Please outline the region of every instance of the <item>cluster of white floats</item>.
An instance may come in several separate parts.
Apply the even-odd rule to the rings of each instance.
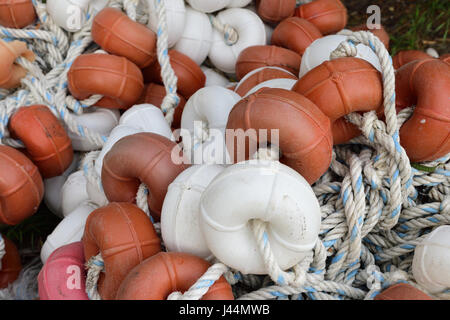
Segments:
[[[204,156],[205,164],[193,165],[180,174],[169,187],[162,209],[161,220],[162,237],[167,250],[187,252],[208,259],[215,257],[229,266],[244,273],[265,274],[266,270],[249,223],[253,218],[268,222],[267,237],[280,267],[286,269],[295,265],[315,246],[320,229],[320,207],[311,187],[301,175],[281,163],[268,160],[252,160],[232,165],[226,165]],[[209,136],[201,137],[202,151],[211,155],[211,148],[220,147],[226,151],[224,134],[230,110],[243,97],[226,88],[232,85],[223,73],[234,73],[235,63],[240,52],[249,46],[270,44],[271,27],[264,24],[249,5],[250,0],[187,0],[189,6],[182,0],[166,0],[169,45],[201,65],[207,57],[221,73],[205,66],[201,67],[206,76],[206,86],[198,91],[188,100],[182,115],[181,127],[189,136],[183,136],[184,150],[195,155],[194,122],[201,121],[210,130],[215,129],[222,134],[223,141],[212,143]],[[44,263],[54,250],[66,244],[81,240],[87,216],[94,210],[109,203],[101,188],[88,181],[79,166],[80,156],[76,156],[72,164],[63,175],[45,181],[45,201],[50,210],[63,219],[46,241],[42,249],[41,258]],[[118,111],[96,108],[77,116],[78,123],[109,137],[95,162],[96,175],[100,176],[104,156],[119,139],[142,131],[156,133],[175,141],[172,131],[159,108],[149,104],[134,105],[121,116]],[[434,230],[416,249],[412,270],[417,281],[432,292],[437,292],[450,285],[442,274],[450,274],[450,247],[441,244],[450,243],[450,226],[443,226]],[[303,55],[299,78],[329,58],[330,54],[346,37],[342,35],[328,35],[313,42]],[[69,5],[78,7],[85,15],[89,5],[99,12],[106,4],[107,0],[47,0],[48,11],[57,24],[69,31],[64,13]],[[228,46],[219,32],[212,27],[208,14],[213,12],[222,23],[230,24],[240,35],[235,45]],[[274,79],[260,84],[245,94],[249,95],[262,87],[291,89],[297,80],[289,79]],[[97,149],[87,138],[71,134],[74,150],[84,152]],[[367,60],[380,71],[379,61],[371,49],[363,45],[358,45],[358,57]],[[154,1],[149,0],[150,20],[148,27],[156,31]],[[253,74],[262,70],[258,68],[242,79],[235,90]]]

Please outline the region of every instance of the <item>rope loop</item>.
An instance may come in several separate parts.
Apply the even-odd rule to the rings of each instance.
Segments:
[[[239,38],[239,36],[236,30],[231,26],[227,24],[223,24],[217,17],[211,14],[208,16],[213,27],[219,32],[223,35],[225,43],[229,46],[236,44]]]

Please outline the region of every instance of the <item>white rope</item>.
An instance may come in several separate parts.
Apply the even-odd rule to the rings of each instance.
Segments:
[[[223,35],[225,43],[229,46],[236,44],[239,38],[239,36],[236,30],[231,26],[227,24],[222,23],[217,17],[211,14],[208,15],[208,16],[213,27],[219,32]]]
[[[187,291],[183,294],[179,292],[174,292],[169,295],[168,300],[200,300],[203,296],[216,281],[228,271],[228,267],[221,263],[217,263],[208,268],[208,269]]]
[[[163,100],[161,105],[161,109],[165,115],[167,122],[172,125],[175,109],[178,105],[180,101],[179,97],[177,95],[177,78],[170,64],[170,58],[168,52],[168,36],[166,16],[165,1],[155,0],[158,18],[157,41],[157,53],[158,61],[161,67],[161,75],[166,91],[166,95]]]
[[[412,108],[403,109],[397,116],[395,109],[395,79],[390,56],[380,41],[370,33],[362,32],[347,33],[349,41],[342,43],[332,54],[332,59],[356,55],[356,44],[362,43],[372,48],[379,58],[382,67],[386,123],[379,120],[374,112],[369,112],[361,116],[357,114],[348,115],[347,119],[357,125],[364,135],[353,140],[349,145],[335,146],[330,170],[321,177],[313,187],[322,209],[322,221],[320,235],[311,260],[306,259],[291,270],[281,270],[274,258],[265,230],[265,222],[252,221],[253,230],[269,276],[258,289],[250,292],[240,287],[241,279],[233,277],[233,269],[224,274],[233,286],[236,299],[296,299],[300,298],[317,299],[373,299],[381,290],[400,281],[406,281],[417,287],[412,275],[411,266],[415,247],[428,234],[424,230],[450,223],[450,202],[448,198],[450,187],[450,155],[424,165],[434,168],[432,172],[422,171],[412,168],[404,150],[399,143],[398,131],[412,113]],[[276,152],[266,149],[257,151],[253,158],[275,160]],[[429,201],[419,203],[417,188],[428,188]],[[433,295],[439,298],[446,297],[448,293]],[[372,286],[373,281],[379,285]]]
[[[98,255],[92,256],[86,264],[87,271],[86,284],[86,292],[90,300],[101,300],[101,297],[97,289],[97,285],[101,272],[105,271],[103,259],[100,253]]]
[[[5,248],[5,243],[4,239],[0,233],[0,272],[2,268],[2,260],[6,253]]]
[[[322,222],[318,241],[310,256],[289,270],[282,270],[275,259],[268,241],[265,245],[265,223],[253,220],[252,225],[261,255],[268,271],[268,276],[244,275],[220,262],[214,263],[202,277],[186,292],[172,294],[168,299],[200,299],[222,274],[232,286],[234,296],[239,299],[372,299],[383,289],[399,281],[406,281],[422,290],[413,280],[411,267],[415,248],[433,228],[450,223],[450,154],[435,161],[411,165],[399,140],[399,129],[412,113],[413,107],[402,110],[397,116],[395,108],[395,79],[390,56],[382,43],[371,32],[346,32],[348,38],[331,55],[332,59],[356,55],[356,44],[361,43],[370,47],[379,57],[383,79],[384,110],[386,121],[380,121],[374,112],[349,114],[346,118],[361,129],[362,135],[354,139],[348,144],[334,147],[330,169],[312,186],[320,205]],[[85,137],[100,149],[107,138],[76,123],[74,116],[79,115],[96,103],[102,97],[97,94],[79,102],[69,94],[67,87],[67,73],[73,61],[81,54],[98,50],[91,37],[92,13],[83,28],[75,33],[67,33],[53,22],[41,0],[33,0],[39,20],[40,28],[14,29],[0,27],[0,39],[25,41],[29,49],[36,53],[36,61],[32,63],[22,57],[16,62],[29,71],[20,88],[13,90],[0,90],[0,143],[22,148],[22,143],[11,138],[7,128],[10,117],[21,105],[44,104],[61,120],[70,131]],[[177,94],[177,79],[171,67],[168,53],[167,30],[164,1],[155,0],[158,17],[157,56],[167,94],[161,107],[169,124],[173,121],[174,111],[179,102]],[[145,24],[148,20],[146,3],[138,0],[111,0],[108,5],[124,11],[133,20]],[[88,261],[87,291],[90,299],[99,299],[96,284],[103,269],[101,256],[97,256]],[[82,162],[82,168],[89,183],[103,192],[100,178],[93,167],[100,151],[94,151],[86,154]],[[230,26],[224,25],[215,17],[210,15],[212,25],[222,34],[230,46],[238,40],[237,32]],[[149,215],[147,200],[148,188],[142,183],[136,195],[136,204]],[[253,156],[257,159],[278,160],[279,152],[272,148],[261,149]],[[449,292],[434,294],[437,299],[449,299]],[[156,231],[160,234],[160,224],[155,224]],[[380,287],[370,285],[375,281]]]

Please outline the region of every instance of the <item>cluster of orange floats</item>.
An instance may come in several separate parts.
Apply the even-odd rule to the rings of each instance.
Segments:
[[[264,88],[238,102],[229,115],[227,129],[280,129],[281,162],[296,170],[312,185],[330,166],[333,145],[347,142],[360,134],[359,129],[347,122],[343,116],[353,112],[375,111],[383,117],[383,89],[381,73],[365,60],[349,57],[326,61],[298,79],[299,70],[303,53],[315,40],[343,29],[347,23],[347,11],[339,0],[318,0],[295,8],[295,0],[287,1],[259,0],[256,10],[261,19],[275,27],[270,45],[248,47],[240,53],[236,63],[236,76],[239,81],[253,70],[267,66],[279,67],[292,73],[287,74],[274,69],[264,69],[250,77],[235,91],[242,96],[258,84],[268,80],[286,77],[297,81],[291,90]],[[121,165],[121,154],[105,156],[105,166],[111,171],[101,175],[105,192],[111,203],[92,212],[87,221],[82,241],[59,248],[51,256],[39,275],[39,291],[41,299],[86,299],[84,262],[101,252],[106,271],[100,275],[98,289],[102,299],[165,299],[172,291],[185,291],[208,269],[209,263],[193,255],[161,251],[161,243],[152,224],[143,211],[133,204],[140,181],[156,180],[149,204],[154,218],[158,219],[165,194],[170,183],[187,166],[170,164],[148,172],[144,170],[149,160],[142,156],[142,151],[126,146],[127,168]],[[96,94],[104,96],[95,106],[124,110],[143,102],[160,106],[165,93],[156,56],[156,33],[133,21],[118,9],[104,8],[94,19],[91,38],[108,54],[83,54],[74,61],[68,74],[68,89],[76,99],[84,99]],[[23,142],[24,150],[0,145],[0,224],[16,225],[36,212],[42,200],[44,191],[43,180],[62,174],[72,162],[73,152],[70,138],[61,123],[45,105],[22,106],[11,117],[8,126],[11,136]],[[436,59],[420,51],[403,51],[393,58],[396,75],[396,102],[398,110],[415,105],[414,115],[399,129],[401,142],[412,162],[434,160],[450,152],[450,75],[449,54]],[[205,85],[205,75],[197,64],[181,52],[169,50],[170,61],[178,80],[179,103],[172,128],[179,128],[184,105],[191,96]],[[15,58],[27,52],[22,44],[0,42],[0,88],[18,87],[25,71],[13,63]],[[0,1],[0,26],[21,28],[35,21],[34,9],[30,0]],[[13,243],[5,238],[6,252],[0,273],[0,289],[17,279],[21,267],[19,254]],[[176,144],[166,138],[149,134],[137,136],[146,146],[145,154],[151,157],[168,151]],[[424,294],[402,283],[380,294],[376,299],[427,298]],[[231,288],[223,277],[209,289],[203,299],[233,299]],[[64,266],[77,265],[81,271],[81,286],[75,290],[67,288],[66,282],[57,280],[68,278]],[[388,49],[390,36],[381,28],[373,31]]]

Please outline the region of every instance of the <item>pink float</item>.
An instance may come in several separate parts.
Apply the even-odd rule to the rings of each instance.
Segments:
[[[52,253],[41,270],[38,277],[39,295],[41,300],[89,300],[85,290],[86,277],[84,263],[85,263],[83,246],[82,242],[75,242],[59,248]]]

